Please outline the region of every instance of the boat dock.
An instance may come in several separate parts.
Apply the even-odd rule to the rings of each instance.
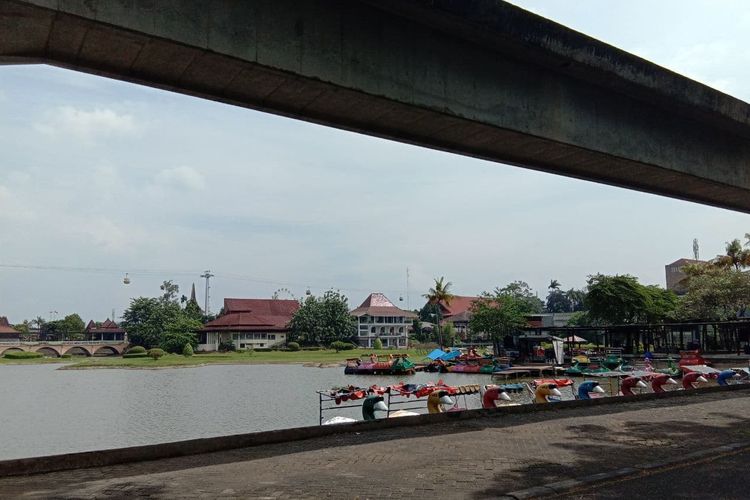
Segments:
[[[734,390],[604,405],[594,404],[544,411],[369,430],[204,454],[26,476],[0,477],[0,490],[5,496],[31,498],[103,498],[109,496],[163,498],[325,498],[382,497],[415,498],[433,497],[462,499],[499,498],[511,493],[536,487],[536,497],[561,494],[565,484],[590,488],[611,487],[631,481],[642,481],[645,464],[695,463],[696,452],[737,448],[748,437],[741,432],[750,400],[749,390]],[[696,496],[712,497],[708,489]],[[699,474],[707,473],[705,468],[697,468]],[[530,498],[519,494],[509,498]]]

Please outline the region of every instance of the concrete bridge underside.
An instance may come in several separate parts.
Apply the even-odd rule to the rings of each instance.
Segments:
[[[557,24],[497,0],[257,0],[252,2],[176,0],[157,2],[150,0],[0,0],[0,63],[47,63],[387,138],[486,159],[742,211],[750,213],[750,105]]]

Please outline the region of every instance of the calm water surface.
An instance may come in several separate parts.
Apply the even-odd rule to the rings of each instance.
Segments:
[[[298,365],[217,365],[194,368],[155,370],[101,369],[89,370],[58,370],[59,365],[4,365],[0,370],[0,459],[16,458],[111,448],[319,424],[317,391],[345,385],[390,385],[403,380],[413,384],[441,379],[450,385],[491,383],[490,376],[484,375],[419,373],[410,377],[343,375],[343,368],[311,368]],[[360,409],[338,409],[326,413],[326,419],[337,415],[361,418]],[[479,396],[467,396],[467,407],[480,407]]]

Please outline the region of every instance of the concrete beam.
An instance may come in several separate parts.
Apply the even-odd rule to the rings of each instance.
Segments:
[[[253,1],[143,0],[0,0],[0,63],[43,62],[387,138],[481,158],[742,211],[750,213],[750,108],[747,104],[557,24],[497,0],[262,0]]]

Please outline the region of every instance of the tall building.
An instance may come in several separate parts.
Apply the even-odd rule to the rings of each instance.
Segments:
[[[686,293],[686,288],[682,281],[686,278],[686,274],[682,270],[686,265],[693,264],[705,263],[705,261],[693,259],[681,258],[665,266],[666,282],[666,288],[673,291],[679,295]]]

